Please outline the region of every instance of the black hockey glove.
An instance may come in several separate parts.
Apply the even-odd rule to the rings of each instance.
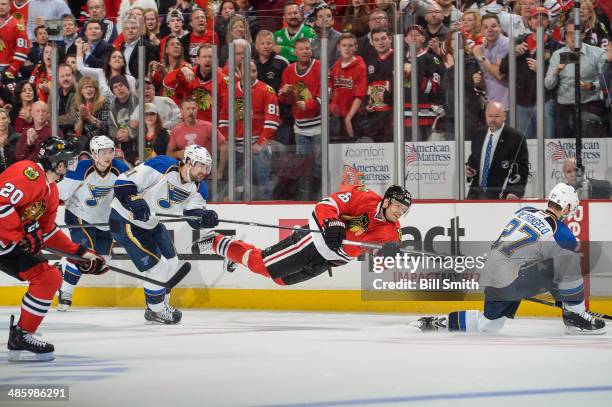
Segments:
[[[105,262],[104,258],[94,251],[90,249],[88,249],[81,245],[78,250],[76,254],[87,260],[83,261],[72,261],[80,272],[84,274],[88,274],[99,275],[106,273],[109,269]]]
[[[342,247],[342,242],[346,236],[346,227],[344,223],[340,219],[334,218],[324,219],[324,226],[323,237],[326,244],[330,249],[335,251]]]
[[[197,217],[200,219],[187,219],[187,221],[193,229],[210,228],[214,228],[219,224],[218,217],[217,213],[213,210],[196,209],[184,210],[184,215],[193,217]]]
[[[386,242],[380,250],[379,255],[385,257],[395,257],[399,252],[401,247],[399,242]]]
[[[151,214],[150,209],[148,205],[144,199],[139,195],[132,195],[127,198],[124,203],[124,206],[133,213],[134,219],[140,221],[145,222],[149,220]]]
[[[42,231],[38,222],[34,221],[24,225],[24,230],[25,234],[24,238],[20,241],[19,246],[26,252],[33,255],[40,253],[43,243]]]

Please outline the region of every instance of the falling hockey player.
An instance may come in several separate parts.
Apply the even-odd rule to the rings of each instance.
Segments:
[[[14,325],[12,315],[8,344],[8,361],[49,361],[54,359],[54,346],[38,338],[34,334],[44,318],[50,306],[52,300],[62,281],[61,272],[39,254],[43,248],[50,247],[83,257],[87,261],[79,262],[74,266],[83,274],[102,274],[108,270],[103,258],[94,251],[71,241],[55,224],[57,209],[59,204],[58,191],[56,184],[66,173],[68,162],[74,158],[76,153],[62,139],[50,137],[41,147],[37,163],[26,160],[18,162],[12,165],[0,175],[0,270],[22,281],[26,281],[30,283],[21,303],[21,313],[18,323]]]
[[[92,159],[79,161],[75,170],[68,172],[66,176],[58,185],[60,199],[66,203],[65,216],[65,224],[70,225],[82,225],[82,227],[70,229],[70,233],[72,240],[103,255],[109,262],[113,242],[109,228],[104,226],[90,227],[86,225],[93,223],[107,223],[111,209],[110,205],[113,198],[113,185],[118,176],[129,169],[122,161],[115,159],[115,146],[113,141],[105,136],[93,137],[90,143],[90,148]],[[64,279],[58,295],[58,311],[66,311],[72,304],[72,296],[82,274],[72,263],[65,261],[64,266]]]
[[[546,210],[541,210],[531,207],[522,208],[516,212],[502,231],[499,237],[492,247],[486,263],[481,286],[485,284],[484,312],[469,310],[454,312],[442,317],[424,317],[411,324],[424,331],[441,330],[473,332],[497,332],[502,328],[507,318],[514,318],[521,300],[548,291],[563,305],[563,320],[567,334],[605,334],[605,322],[590,315],[585,308],[583,285],[579,257],[574,251],[578,245],[576,239],[568,227],[560,219],[572,215],[580,202],[574,188],[564,183],[558,183],[550,193]]]
[[[377,194],[363,186],[353,186],[349,190],[332,194],[315,205],[313,213],[309,220],[310,229],[322,232],[296,231],[290,236],[274,245],[262,250],[240,240],[235,240],[213,232],[193,243],[192,250],[201,254],[217,254],[230,260],[225,269],[229,271],[238,263],[243,265],[253,272],[272,279],[279,285],[290,285],[302,282],[326,272],[329,268],[344,265],[364,251],[361,247],[343,244],[343,240],[383,244],[382,254],[398,252],[400,237],[400,226],[399,219],[409,211],[412,199],[410,193],[401,186],[390,186],[382,198]]]
[[[178,268],[178,257],[169,233],[156,214],[183,214],[190,217],[187,221],[193,229],[214,228],[218,223],[218,217],[215,211],[205,209],[208,193],[204,179],[211,171],[212,160],[208,151],[199,145],[190,145],[185,150],[182,162],[167,156],[158,156],[119,176],[115,183],[114,195],[109,221],[109,225],[113,239],[124,247],[136,267],[148,277],[161,281],[167,281]],[[178,324],[183,313],[169,305],[170,290],[145,281],[144,289],[147,306],[144,316],[149,323]]]

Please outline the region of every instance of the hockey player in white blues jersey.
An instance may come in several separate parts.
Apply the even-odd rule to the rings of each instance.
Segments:
[[[573,214],[579,203],[578,195],[572,186],[560,182],[551,191],[546,209],[542,210],[531,207],[522,208],[515,213],[492,246],[481,279],[481,286],[485,286],[484,311],[470,310],[454,312],[442,317],[424,317],[411,324],[424,331],[439,330],[474,332],[498,332],[503,326],[506,319],[514,317],[522,299],[531,297],[548,291],[562,304],[565,330],[569,334],[605,334],[605,321],[595,318],[586,311],[584,299],[583,282],[580,266],[580,257],[575,252],[578,242],[568,227],[561,219]]]
[[[182,162],[167,156],[158,156],[121,175],[115,183],[115,195],[109,220],[109,225],[113,238],[125,248],[136,267],[149,277],[161,281],[167,281],[178,267],[177,254],[169,233],[156,214],[182,214],[200,219],[186,221],[195,229],[216,227],[218,223],[218,217],[215,211],[205,209],[208,193],[204,180],[211,170],[212,160],[208,151],[199,145],[191,145],[186,148]],[[170,306],[169,301],[170,291],[163,287],[145,281],[144,286],[147,307],[144,317],[149,323],[177,324],[181,319],[181,312]]]
[[[70,225],[83,225],[77,229],[70,229],[70,234],[73,241],[95,251],[104,256],[105,260],[109,261],[112,248],[112,238],[108,227],[87,227],[93,223],[107,223],[111,208],[110,205],[113,198],[113,186],[118,176],[129,169],[127,165],[115,158],[115,144],[111,139],[105,136],[97,136],[90,141],[90,149],[93,159],[79,161],[76,169],[68,172],[66,176],[58,185],[60,200],[65,201],[65,224]],[[73,263],[63,260],[63,266],[64,272],[62,285],[58,293],[58,311],[66,311],[72,304],[72,298],[74,290],[82,274]]]

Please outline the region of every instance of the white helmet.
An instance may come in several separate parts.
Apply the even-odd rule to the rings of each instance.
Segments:
[[[207,149],[197,144],[189,145],[185,148],[183,162],[189,159],[192,166],[193,165],[199,162],[206,166],[209,174],[212,167],[212,159]]]
[[[570,204],[570,211],[568,216],[573,215],[579,203],[579,199],[576,191],[573,187],[568,184],[562,182],[554,186],[549,195],[548,201],[553,202],[560,206],[563,210]]]
[[[102,149],[110,149],[115,150],[115,145],[113,141],[106,136],[96,136],[91,139],[90,144],[90,150],[92,154],[94,161],[97,161],[98,157],[98,151]]]

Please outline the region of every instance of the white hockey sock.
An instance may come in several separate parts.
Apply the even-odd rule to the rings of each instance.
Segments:
[[[582,314],[586,312],[585,300],[581,302],[576,304],[577,303],[571,303],[563,302],[563,307],[565,310],[579,314]]]

